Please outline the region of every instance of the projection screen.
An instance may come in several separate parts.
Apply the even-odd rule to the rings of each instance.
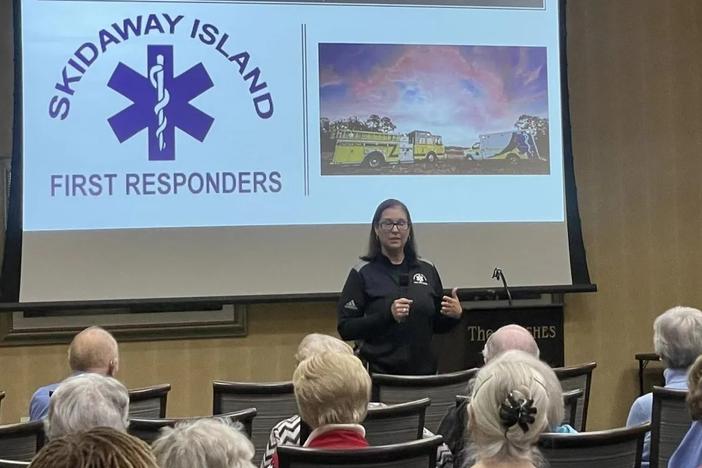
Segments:
[[[325,294],[339,292],[349,269],[366,250],[373,209],[387,197],[402,200],[411,210],[420,255],[436,264],[445,287],[494,288],[493,268],[501,267],[514,287],[573,285],[566,206],[564,119],[559,2],[548,0],[509,0],[376,2],[248,1],[16,0],[19,134],[13,176],[21,203],[21,251],[18,302],[45,302]]]

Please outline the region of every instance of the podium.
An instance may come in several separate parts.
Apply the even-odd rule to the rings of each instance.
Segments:
[[[529,330],[533,335],[540,349],[540,358],[553,367],[564,366],[563,304],[544,304],[542,305],[516,305],[508,307],[465,309],[460,323],[451,332],[444,334],[435,334],[432,345],[434,352],[438,359],[438,372],[443,373],[483,366],[482,350],[488,337],[496,330],[505,325],[518,324]]]

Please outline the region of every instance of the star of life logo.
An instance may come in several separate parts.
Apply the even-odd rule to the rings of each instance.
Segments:
[[[200,142],[204,141],[215,119],[192,105],[190,101],[214,86],[203,64],[198,63],[178,76],[174,76],[173,46],[161,45],[148,45],[147,50],[147,76],[143,75],[121,62],[116,66],[107,86],[132,101],[131,105],[109,118],[108,123],[121,144],[143,130],[148,128],[148,158],[152,161],[166,161],[175,159],[175,129],[178,128]]]

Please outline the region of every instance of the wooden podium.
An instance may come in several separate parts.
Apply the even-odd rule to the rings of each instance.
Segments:
[[[563,304],[546,304],[544,305],[515,305],[511,307],[465,309],[460,324],[447,334],[435,334],[432,345],[438,360],[439,373],[443,373],[483,366],[483,358],[481,352],[487,338],[497,329],[508,324],[517,324],[526,328],[533,334],[540,349],[540,358],[553,367],[564,366]]]

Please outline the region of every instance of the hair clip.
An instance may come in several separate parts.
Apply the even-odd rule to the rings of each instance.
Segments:
[[[534,423],[535,419],[534,415],[537,413],[537,409],[533,407],[533,399],[526,399],[522,397],[515,397],[514,393],[510,392],[506,399],[501,403],[500,410],[500,420],[503,426],[507,430],[517,423],[524,433],[528,432],[530,424]]]

